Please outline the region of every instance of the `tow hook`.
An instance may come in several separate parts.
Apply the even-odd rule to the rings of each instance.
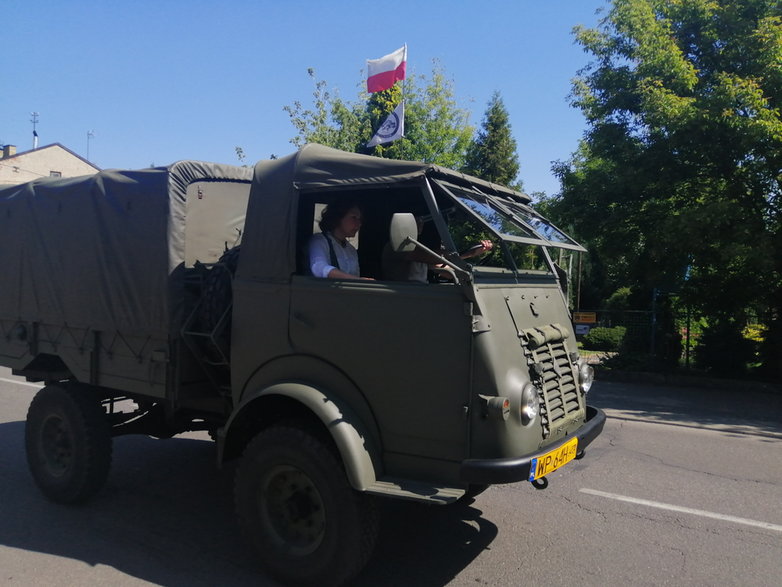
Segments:
[[[531,483],[535,489],[539,490],[543,490],[547,488],[549,483],[546,477],[544,476],[532,481],[531,482]]]
[[[582,451],[578,451],[575,456],[575,460],[580,460],[584,458],[585,454],[585,450],[580,450]]]

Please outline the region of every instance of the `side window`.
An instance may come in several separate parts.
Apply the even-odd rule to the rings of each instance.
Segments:
[[[343,196],[339,194],[308,194],[301,197],[299,205],[297,224],[297,274],[304,275],[311,275],[309,252],[309,244],[312,237],[321,233],[320,222],[328,205]],[[351,245],[360,251],[361,230],[348,240]],[[361,201],[356,196],[355,200],[363,208]]]
[[[185,249],[185,265],[190,268],[198,261],[205,263],[215,263],[227,248],[231,248],[241,243],[250,189],[250,182],[198,181],[187,186],[186,201]]]
[[[419,215],[428,215],[429,211],[424,199],[421,184],[411,184],[406,186],[373,185],[351,190],[337,190],[303,193],[299,198],[296,242],[297,248],[297,273],[301,275],[310,275],[308,246],[313,234],[320,234],[319,222],[326,207],[335,202],[347,200],[357,205],[361,213],[361,225],[355,236],[349,239],[350,244],[357,249],[361,276],[376,279],[383,279],[383,252],[389,241],[389,228],[393,214],[397,212],[409,212]],[[428,239],[438,243],[431,248],[439,249],[439,241],[433,223],[429,222],[422,238],[429,247]]]

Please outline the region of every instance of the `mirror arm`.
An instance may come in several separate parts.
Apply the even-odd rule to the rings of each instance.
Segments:
[[[446,258],[430,249],[415,239],[407,237],[404,242],[406,244],[413,244],[418,248],[435,258],[448,267],[453,270],[454,274],[461,277],[466,281],[471,281],[471,274]]]

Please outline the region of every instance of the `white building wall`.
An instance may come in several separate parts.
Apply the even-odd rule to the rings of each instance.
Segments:
[[[7,158],[0,159],[0,186],[21,184],[39,178],[52,176],[54,172],[59,172],[61,177],[73,177],[93,174],[100,170],[61,146],[56,144],[21,153]]]

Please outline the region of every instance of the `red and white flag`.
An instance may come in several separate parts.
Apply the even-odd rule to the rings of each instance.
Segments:
[[[391,88],[397,80],[404,80],[406,72],[407,48],[406,43],[403,47],[386,56],[376,59],[367,60],[367,92],[372,93],[382,91]]]

